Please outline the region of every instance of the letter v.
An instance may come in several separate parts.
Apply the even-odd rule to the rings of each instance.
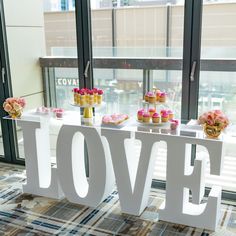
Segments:
[[[154,167],[155,158],[153,144],[160,141],[157,135],[155,135],[139,132],[135,132],[136,139],[141,140],[142,145],[140,155],[138,167],[135,181],[133,190],[132,192],[132,188],[125,147],[124,141],[131,138],[131,132],[129,131],[112,130],[108,129],[102,129],[102,136],[106,136],[105,137],[109,143],[113,166],[115,174],[122,212],[125,213],[135,215],[140,215],[147,205],[150,191]],[[128,153],[134,152],[136,150],[133,150]],[[130,146],[126,148],[131,148]]]

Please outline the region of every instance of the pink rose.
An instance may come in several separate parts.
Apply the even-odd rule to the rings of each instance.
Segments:
[[[19,98],[17,102],[18,102],[21,107],[24,108],[26,104],[26,102],[24,98]]]
[[[13,103],[17,100],[14,98],[7,98],[6,101],[8,103]]]
[[[221,110],[214,110],[214,113],[218,115],[222,115],[223,114]]]
[[[12,106],[8,103],[6,103],[5,107],[4,105],[4,109],[6,112],[10,112],[12,110]]]

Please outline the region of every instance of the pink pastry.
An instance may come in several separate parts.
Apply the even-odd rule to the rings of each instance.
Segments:
[[[159,102],[165,102],[166,100],[166,95],[168,95],[164,92],[161,92],[159,95]]]
[[[102,121],[103,124],[110,124],[117,125],[121,123],[127,119],[128,119],[128,115],[124,114],[114,114],[110,115],[107,115],[103,116]]]
[[[98,95],[102,95],[103,94],[103,90],[99,89],[98,91],[97,89]]]
[[[160,121],[160,115],[158,113],[154,113],[152,117],[152,122],[155,123],[159,123]]]
[[[167,114],[167,110],[163,109],[160,111],[161,116],[163,114]]]
[[[179,124],[179,121],[175,119],[173,119],[169,122],[171,122],[170,128],[172,129],[170,130],[176,130]]]
[[[148,112],[144,112],[143,115],[143,122],[145,123],[149,123],[150,121],[150,114]]]
[[[149,110],[148,110],[150,114],[151,118],[153,115],[156,111],[156,109],[154,108],[149,108]]]
[[[167,112],[169,116],[169,120],[172,120],[174,118],[174,114],[172,110],[168,110]]]
[[[107,124],[112,121],[112,119],[109,115],[105,115],[104,117],[103,115],[102,122],[102,123]]]
[[[142,109],[138,111],[137,114],[137,119],[141,121],[143,120],[144,109]]]
[[[162,113],[161,118],[162,122],[168,122],[169,118],[169,116],[167,112],[166,113]]]
[[[154,96],[154,93],[152,92],[147,92],[147,96],[152,97],[150,96]]]
[[[98,93],[98,89],[97,88],[93,88],[93,92],[96,93]]]

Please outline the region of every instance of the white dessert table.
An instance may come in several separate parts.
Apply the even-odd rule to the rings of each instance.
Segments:
[[[214,175],[220,175],[222,170],[223,146],[223,139],[214,140],[205,138],[201,130],[192,130],[183,125],[176,131],[164,128],[144,126],[137,126],[137,122],[132,120],[122,127],[113,128],[100,125],[101,117],[97,117],[93,120],[82,120],[79,112],[66,112],[64,119],[58,120],[46,115],[39,115],[33,112],[27,112],[19,119],[14,120],[22,129],[24,141],[25,158],[27,181],[23,188],[24,192],[58,199],[66,197],[70,202],[96,207],[113,191],[115,184],[118,190],[122,213],[140,215],[147,206],[154,169],[155,157],[160,141],[167,142],[167,164],[166,199],[159,212],[159,219],[185,225],[216,230],[219,215],[221,198],[221,186],[213,186],[207,200],[203,201],[205,186],[205,177],[206,157],[197,157],[191,167],[191,149],[193,144],[204,146],[208,151],[211,168],[210,172]],[[56,166],[51,168],[49,129],[56,124],[59,131],[56,149]],[[134,140],[139,140],[142,145],[137,169],[133,168]],[[89,162],[89,178],[86,178],[84,156],[84,139],[87,145]],[[191,201],[189,191],[191,190],[192,196]]]

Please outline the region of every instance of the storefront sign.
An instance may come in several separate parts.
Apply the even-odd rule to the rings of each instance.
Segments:
[[[57,166],[52,168],[50,160],[49,129],[48,123],[22,121],[17,122],[22,127],[24,142],[26,162],[27,183],[23,187],[24,192],[55,198],[65,198],[74,203],[95,207],[105,199],[113,191],[116,180],[122,212],[139,216],[147,206],[153,174],[156,154],[161,140],[167,143],[167,169],[166,200],[160,212],[160,220],[215,230],[219,216],[221,196],[221,188],[213,186],[207,202],[202,203],[205,186],[205,177],[206,157],[196,159],[193,166],[191,166],[191,144],[204,146],[209,151],[211,174],[220,175],[222,162],[222,141],[175,136],[158,134],[107,129],[99,129],[74,125],[63,125],[58,134],[56,155],[57,159]],[[134,140],[138,140],[142,143],[137,171],[133,167],[132,160],[135,149]],[[88,147],[89,169],[89,178],[88,182],[85,174],[84,151],[84,138]],[[189,189],[192,193],[192,201],[189,200]]]
[[[56,78],[56,86],[79,86],[79,79],[73,78]]]

